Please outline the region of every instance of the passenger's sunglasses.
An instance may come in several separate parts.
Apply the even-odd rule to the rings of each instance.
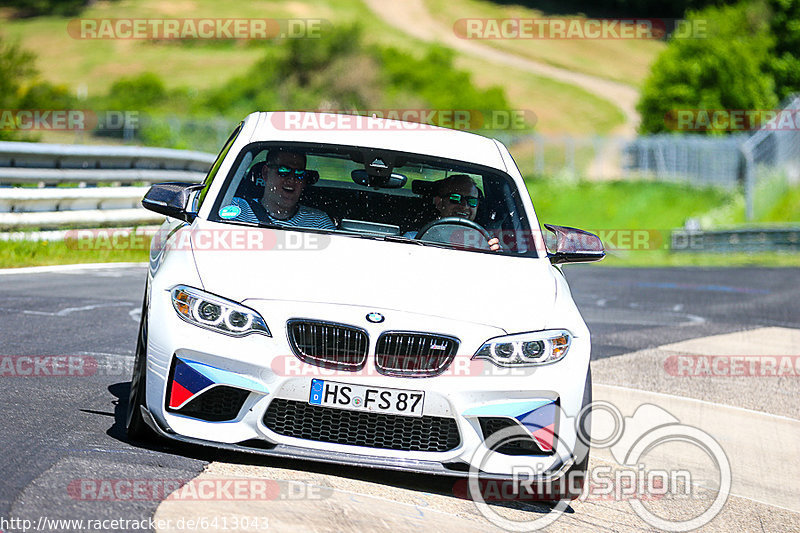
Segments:
[[[290,167],[283,165],[265,165],[269,168],[275,169],[279,177],[284,178],[291,176],[295,177],[299,180],[303,180],[309,175],[307,170],[303,169],[298,169]]]
[[[457,193],[449,195],[450,203],[462,205],[466,200],[466,203],[469,207],[474,208],[478,206],[479,201],[478,197],[462,195]]]

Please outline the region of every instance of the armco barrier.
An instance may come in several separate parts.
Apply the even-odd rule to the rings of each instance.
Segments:
[[[207,153],[159,148],[124,146],[95,146],[8,142],[0,142],[0,229],[55,228],[62,226],[125,225],[159,222],[164,217],[142,209],[140,202],[147,189],[143,184],[170,181],[200,182],[216,156]]]
[[[752,228],[718,231],[684,230],[673,231],[671,235],[671,251],[676,252],[693,252],[726,253],[742,252],[746,253],[759,252],[800,252],[800,226],[790,228]]]

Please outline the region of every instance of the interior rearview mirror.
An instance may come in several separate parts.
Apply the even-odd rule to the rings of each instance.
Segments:
[[[368,173],[366,169],[356,169],[351,172],[351,178],[355,183],[366,186],[385,188],[402,188],[407,183],[407,176],[393,172],[388,176],[383,177]]]

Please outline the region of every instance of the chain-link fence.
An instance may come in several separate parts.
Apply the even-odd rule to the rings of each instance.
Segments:
[[[742,143],[741,150],[745,163],[744,181],[747,219],[751,220],[757,213],[759,207],[779,197],[790,186],[800,182],[800,95],[795,95],[787,100],[780,113],[772,122],[756,132]]]
[[[788,99],[772,119],[752,134],[744,133],[716,136],[669,134],[642,136],[632,139],[609,137],[581,137],[542,135],[508,136],[500,137],[510,148],[523,172],[550,177],[601,179],[641,179],[687,183],[698,186],[712,186],[727,189],[744,189],[747,219],[751,220],[758,215],[760,206],[768,206],[791,186],[800,182],[800,95]]]
[[[751,220],[758,214],[760,206],[768,206],[792,185],[800,181],[800,94],[788,100],[774,119],[752,134],[743,133],[715,136],[687,134],[669,134],[641,136],[634,139],[609,136],[580,137],[576,136],[535,134],[515,135],[508,132],[481,132],[498,138],[508,146],[524,174],[569,179],[638,179],[688,183],[698,186],[712,186],[731,190],[740,189],[745,191],[747,220]],[[134,130],[127,127],[113,134],[129,142],[206,151],[215,154],[235,125],[232,121],[219,117],[156,117],[141,115]]]

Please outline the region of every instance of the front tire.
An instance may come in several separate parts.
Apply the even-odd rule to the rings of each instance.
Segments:
[[[131,380],[126,420],[126,426],[127,436],[132,440],[146,441],[151,440],[155,435],[151,428],[146,424],[140,408],[146,405],[147,357],[147,305],[143,303],[136,348],[134,364]]]
[[[573,500],[580,497],[587,481],[590,450],[591,409],[586,409],[592,402],[592,382],[591,369],[588,368],[581,408],[582,418],[577,421],[577,436],[574,452],[575,462],[560,480],[558,493],[561,499]]]

